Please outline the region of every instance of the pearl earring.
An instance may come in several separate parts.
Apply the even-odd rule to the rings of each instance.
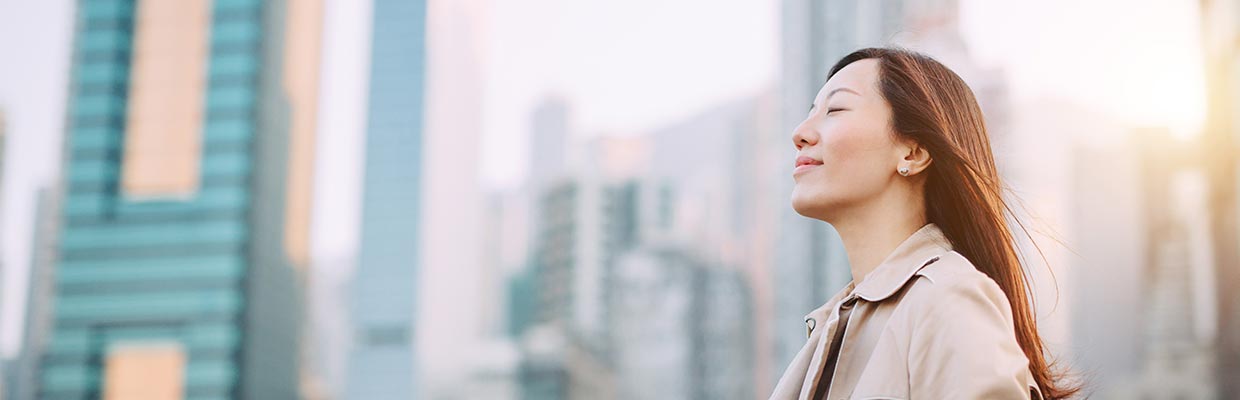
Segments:
[[[909,168],[907,167],[901,167],[898,169],[898,173],[903,176],[907,176],[909,172]]]

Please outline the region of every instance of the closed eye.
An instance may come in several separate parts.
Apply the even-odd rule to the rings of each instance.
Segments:
[[[827,110],[827,114],[831,114],[838,111],[844,111],[847,109],[839,108],[830,108]]]

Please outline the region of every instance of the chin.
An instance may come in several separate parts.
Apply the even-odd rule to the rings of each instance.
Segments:
[[[792,208],[799,214],[806,217],[815,219],[824,220],[826,212],[829,207],[826,202],[821,197],[807,194],[799,194],[794,191],[791,201]]]

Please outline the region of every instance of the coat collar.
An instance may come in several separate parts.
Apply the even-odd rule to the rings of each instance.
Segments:
[[[891,296],[906,284],[921,268],[954,249],[937,224],[927,223],[904,241],[877,267],[872,271],[859,283],[851,282],[829,301],[806,316],[807,325],[812,320],[820,320],[832,306],[852,294],[869,302],[879,302]]]
[[[923,266],[953,250],[951,244],[935,223],[928,223],[914,233],[897,247],[883,262],[866,276],[855,288],[854,293],[859,297],[870,302],[879,302],[889,297],[903,287]]]

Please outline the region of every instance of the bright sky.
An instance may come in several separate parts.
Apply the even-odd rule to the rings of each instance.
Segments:
[[[1179,135],[1190,135],[1199,130],[1204,118],[1205,100],[1197,1],[1169,0],[1048,0],[1033,2],[962,0],[962,23],[965,37],[980,60],[1008,70],[1011,85],[1019,97],[1055,96],[1088,105],[1122,118],[1132,124],[1169,126]]]
[[[525,174],[529,112],[545,95],[561,95],[572,102],[575,129],[586,134],[636,134],[738,96],[746,95],[774,82],[778,63],[778,0],[635,0],[618,2],[598,0],[491,0],[485,82],[485,105],[479,115],[484,119],[482,181],[489,186],[511,186]],[[1055,96],[1094,106],[1135,123],[1169,125],[1184,133],[1199,128],[1204,104],[1195,2],[1168,0],[1121,0],[1013,2],[962,0],[964,35],[982,64],[1005,68],[1017,97]],[[0,355],[12,355],[18,349],[18,324],[25,294],[34,194],[58,173],[71,21],[71,0],[0,1],[0,101],[8,116],[9,135],[4,158],[2,254],[0,293]],[[365,82],[369,7],[356,1],[327,0],[320,148],[334,150],[318,156],[314,238],[316,257],[333,259],[350,254],[355,247]]]
[[[637,0],[620,2],[600,0],[495,0],[491,17],[489,74],[487,80],[486,124],[483,173],[488,183],[505,187],[521,179],[525,172],[530,109],[541,99],[556,94],[570,99],[575,127],[587,134],[634,134],[729,99],[754,92],[772,83],[777,65],[777,9],[771,1],[733,0]]]
[[[32,2],[17,0],[0,0],[0,53],[4,57],[0,65],[0,109],[4,109],[6,135],[0,189],[0,306],[0,356],[14,356],[17,349],[21,316],[28,270],[35,197],[40,188],[51,184],[59,170],[59,150],[63,133],[64,104],[67,93],[67,68],[72,21],[72,0],[52,0]]]

